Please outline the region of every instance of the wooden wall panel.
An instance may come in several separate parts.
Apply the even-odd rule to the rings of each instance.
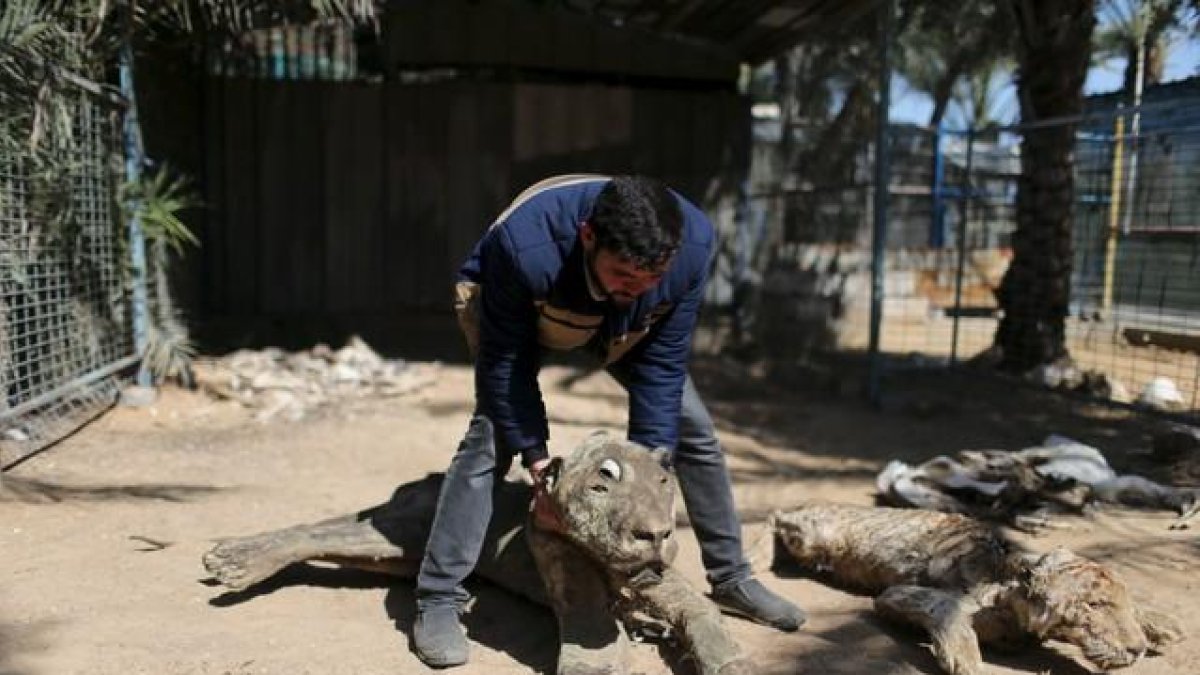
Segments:
[[[263,309],[269,312],[302,313],[320,309],[324,302],[325,251],[323,135],[320,131],[324,126],[322,91],[333,85],[305,82],[276,87],[260,86],[258,136],[261,233],[259,298]]]
[[[394,321],[425,312],[447,312],[454,273],[480,234],[521,189],[549,175],[574,172],[620,173],[638,172],[661,176],[698,201],[711,179],[724,172],[736,175],[734,144],[745,143],[743,103],[732,94],[600,85],[479,83],[463,81],[424,85],[213,80],[208,84],[206,136],[210,218],[203,245],[206,263],[202,294],[210,315],[218,317],[262,317],[273,322],[282,317],[342,317],[342,323],[372,316]]]
[[[260,284],[259,265],[263,245],[259,165],[261,160],[258,141],[258,117],[254,111],[259,89],[251,81],[229,81],[224,89],[225,97],[224,133],[221,139],[222,158],[226,169],[223,175],[224,199],[221,205],[225,219],[224,228],[213,232],[216,253],[224,257],[224,263],[218,265],[225,273],[216,280],[216,301],[236,314],[250,314],[262,309],[259,299]]]
[[[386,284],[384,177],[386,156],[383,140],[383,89],[375,86],[355,84],[339,88],[335,95],[327,95],[327,115],[324,127],[324,221],[326,229],[324,308],[332,312],[368,312],[376,309]]]

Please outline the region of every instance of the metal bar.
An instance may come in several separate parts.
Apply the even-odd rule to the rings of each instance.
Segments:
[[[132,275],[132,312],[135,354],[145,355],[148,339],[148,305],[146,256],[144,235],[140,220],[138,204],[133,204],[130,210],[128,226]],[[121,92],[128,102],[125,112],[123,123],[126,178],[131,184],[139,180],[144,159],[144,151],[136,104],[133,67],[133,51],[127,39],[120,52],[119,69]],[[150,374],[143,364],[136,377],[137,384],[141,386],[151,385]]]
[[[880,341],[884,288],[884,263],[888,218],[888,188],[890,180],[889,119],[891,84],[891,48],[895,18],[895,0],[885,0],[881,6],[879,52],[879,92],[877,104],[876,147],[874,174],[873,217],[868,382],[868,397],[877,405],[881,399],[882,359],[880,352]]]
[[[132,355],[109,365],[69,381],[32,399],[0,413],[0,424],[62,398],[66,395],[91,383],[139,363],[142,358],[137,355]]]
[[[931,192],[932,198],[929,243],[932,248],[942,248],[945,244],[945,219],[943,198],[944,166],[942,148],[943,125],[939,122],[933,134],[933,184]]]
[[[1029,130],[1062,126],[1066,124],[1076,124],[1084,122],[1114,118],[1119,115],[1127,115],[1131,112],[1130,108],[1105,108],[1088,111],[1080,114],[1041,119],[1034,122],[1023,122],[1006,125],[992,125],[987,128],[990,132],[1020,134]],[[1137,110],[1145,113],[1161,111],[1167,113],[1176,112],[1179,108],[1179,103],[1175,101],[1162,101],[1160,102],[1143,102],[1137,106]],[[914,124],[913,129],[924,130],[932,133],[933,128],[924,125]],[[947,129],[943,133],[965,135],[968,131]],[[1192,127],[1180,127],[1180,131],[1188,131]],[[795,123],[803,126],[804,121]]]
[[[1118,116],[1115,125],[1115,145],[1113,153],[1111,182],[1110,187],[1111,193],[1108,224],[1106,238],[1101,312],[1106,316],[1112,306],[1117,244],[1120,233],[1119,222],[1121,207],[1121,191],[1123,160],[1124,118]]]
[[[964,194],[960,202],[961,208],[957,247],[958,255],[955,282],[954,317],[953,316],[950,366],[957,365],[959,335],[961,315],[962,288],[967,252],[967,235],[972,202],[972,174],[974,143],[975,136],[972,130],[967,137],[967,153],[965,165],[965,177]]]

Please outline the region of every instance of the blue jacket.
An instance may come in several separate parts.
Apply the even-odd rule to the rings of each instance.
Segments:
[[[551,180],[527,190],[483,236],[459,271],[460,283],[479,284],[479,341],[475,372],[477,411],[492,420],[500,446],[510,452],[523,452],[527,463],[544,455],[549,428],[537,378],[543,348],[564,349],[589,348],[607,364],[617,363],[627,372],[630,402],[628,437],[648,447],[676,446],[681,399],[691,342],[714,244],[714,230],[702,211],[677,194],[684,221],[681,246],[660,283],[623,310],[593,299],[589,290],[579,232],[607,178],[583,177],[555,185]]]

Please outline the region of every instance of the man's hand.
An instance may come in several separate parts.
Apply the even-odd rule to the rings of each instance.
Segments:
[[[530,465],[529,470],[533,480],[533,496],[531,506],[534,525],[540,529],[558,533],[565,533],[565,525],[560,514],[550,498],[549,489],[544,472],[551,462],[551,458],[545,458],[537,461]]]

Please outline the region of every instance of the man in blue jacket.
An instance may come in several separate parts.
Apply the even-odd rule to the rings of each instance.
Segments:
[[[417,584],[418,615],[414,627],[414,651],[429,665],[442,667],[466,663],[469,648],[458,618],[468,595],[461,584],[476,564],[491,514],[492,487],[518,455],[535,477],[548,461],[548,424],[537,378],[543,349],[589,349],[629,393],[628,438],[649,448],[668,447],[716,601],[727,611],[791,632],[806,620],[802,610],[753,579],[744,556],[728,471],[710,417],[687,372],[690,346],[714,245],[714,230],[701,211],[653,178],[576,175],[548,179],[524,191],[483,236],[460,271],[456,294],[460,322],[475,359],[476,413],[447,472]]]

